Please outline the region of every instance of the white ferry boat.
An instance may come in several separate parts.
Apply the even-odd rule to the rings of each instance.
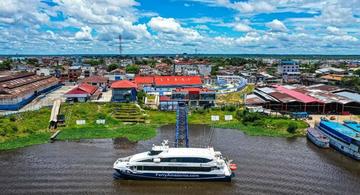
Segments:
[[[164,141],[161,146],[153,146],[152,150],[150,151],[137,154],[127,157],[118,159],[114,164],[115,173],[113,175],[116,180],[121,178],[128,179],[144,179],[173,180],[208,180],[227,181],[231,181],[231,179],[234,175],[233,170],[236,170],[236,165],[223,158],[221,152],[216,151],[212,148],[170,148],[167,143],[167,141]]]

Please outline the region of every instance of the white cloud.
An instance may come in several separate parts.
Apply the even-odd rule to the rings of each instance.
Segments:
[[[253,30],[249,25],[241,23],[238,23],[234,25],[234,30],[241,32],[247,32]]]
[[[327,31],[331,33],[332,34],[340,35],[345,33],[338,28],[333,26],[328,26],[327,29]]]
[[[92,40],[92,36],[91,33],[92,29],[88,26],[84,26],[86,27],[82,27],[80,31],[78,31],[75,35],[75,39],[78,40],[84,40],[82,41],[88,40]]]
[[[275,10],[275,7],[265,1],[259,1],[261,2],[255,1],[251,1],[245,2],[239,1],[241,2],[235,2],[229,6],[243,13],[260,12],[270,12]]]
[[[277,32],[284,32],[288,30],[286,26],[280,21],[276,19],[273,20],[273,21],[266,23],[266,26],[272,30],[270,31]]]
[[[202,38],[200,34],[195,30],[189,28],[185,28],[181,26],[179,22],[178,22],[173,18],[154,17],[148,22],[148,26],[155,31],[165,34],[177,35],[175,36],[174,39],[176,39],[180,37],[176,37],[177,36],[181,36],[187,40],[195,40],[200,39]]]

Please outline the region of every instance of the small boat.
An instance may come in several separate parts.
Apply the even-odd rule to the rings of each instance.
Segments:
[[[322,133],[316,128],[308,128],[307,131],[307,138],[316,145],[321,148],[329,148],[329,139]]]
[[[119,158],[114,164],[115,173],[112,175],[116,179],[151,180],[186,180],[227,181],[231,181],[231,179],[234,175],[233,171],[237,169],[237,166],[230,161],[222,157],[222,153],[211,148],[170,148],[167,144],[167,140],[159,146],[153,146],[151,151],[140,153],[123,158]]]

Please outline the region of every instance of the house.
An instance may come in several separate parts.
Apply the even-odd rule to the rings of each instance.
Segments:
[[[82,83],[75,88],[71,90],[65,94],[66,100],[66,101],[77,102],[85,102],[89,100],[94,100],[98,99],[101,95],[101,90],[96,86],[91,85],[84,83]]]
[[[109,84],[109,78],[101,76],[100,76],[94,75],[96,76],[92,76],[84,78],[81,82],[84,83],[94,86],[96,86],[102,88],[104,90],[106,90]]]
[[[112,94],[112,101],[115,102],[131,102],[136,101],[137,97],[137,85],[134,83],[128,80],[119,80],[121,81],[116,81],[111,84]]]

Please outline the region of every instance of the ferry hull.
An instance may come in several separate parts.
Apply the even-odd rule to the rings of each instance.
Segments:
[[[121,171],[115,168],[115,172],[112,176],[116,179],[120,179],[141,180],[167,180],[188,181],[231,181],[232,176],[219,175],[211,174],[193,174],[173,173],[135,173],[128,171]]]
[[[355,151],[350,148],[350,145],[332,136],[335,136],[330,133],[332,132],[329,132],[326,130],[322,128],[319,128],[329,139],[330,146],[347,156],[352,158],[356,160],[360,160],[360,153]]]

